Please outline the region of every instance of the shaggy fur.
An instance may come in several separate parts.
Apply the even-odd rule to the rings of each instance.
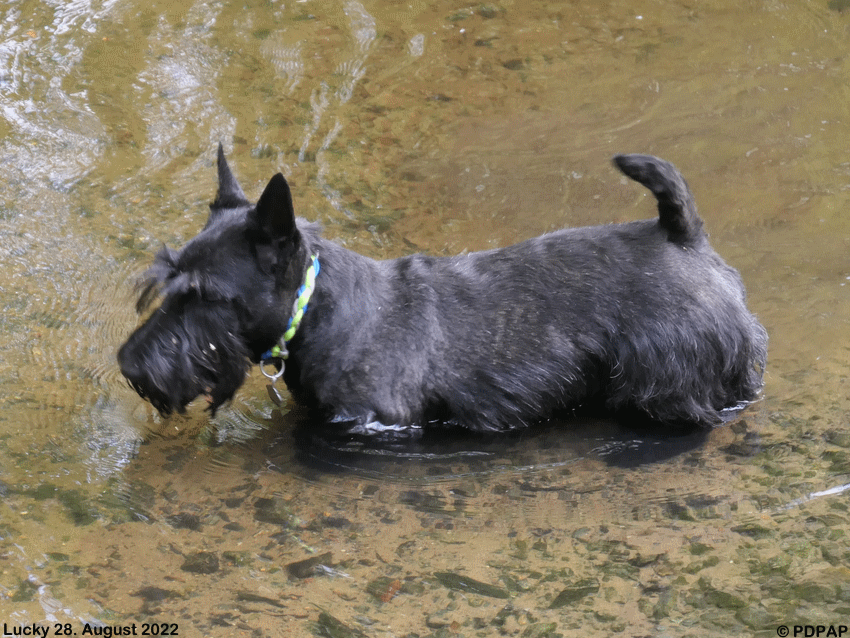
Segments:
[[[746,307],[742,278],[711,249],[686,182],[671,164],[647,155],[618,156],[613,160],[623,173],[649,188],[658,199],[658,219],[557,231],[504,248],[445,258],[417,254],[383,262],[364,257],[323,238],[317,225],[295,219],[289,187],[280,173],[272,178],[255,207],[248,202],[218,148],[219,189],[205,228],[178,252],[163,248],[142,284],[139,312],[161,295],[163,303],[130,337],[118,354],[121,370],[138,393],[165,415],[182,410],[196,396],[207,395],[212,413],[236,393],[249,369],[283,335],[296,294],[313,254],[319,254],[321,270],[303,322],[289,344],[284,379],[294,397],[312,407],[327,421],[408,426],[438,421],[481,431],[515,428],[585,404],[600,401],[611,411],[636,410],[663,424],[711,426],[720,422],[723,411],[755,399],[760,389],[766,359],[767,333]]]

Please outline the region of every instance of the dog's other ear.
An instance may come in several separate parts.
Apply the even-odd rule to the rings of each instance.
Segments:
[[[261,231],[264,235],[273,240],[281,240],[289,238],[296,232],[296,225],[290,189],[286,180],[280,172],[272,177],[256,205],[252,220],[255,228]]]
[[[217,160],[218,178],[219,184],[215,201],[210,206],[213,215],[218,211],[223,209],[232,208],[249,204],[241,188],[228,165],[227,161],[224,154],[223,145],[219,143]]]

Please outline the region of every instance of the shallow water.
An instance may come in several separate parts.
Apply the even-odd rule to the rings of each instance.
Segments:
[[[37,622],[82,633],[86,624],[175,623],[181,636],[281,635],[396,636],[646,636],[776,635],[778,625],[840,625],[850,613],[848,370],[850,362],[850,161],[845,140],[850,139],[850,12],[843,2],[695,2],[531,3],[251,2],[9,1],[0,8],[0,493],[0,620],[11,628]],[[673,438],[636,433],[609,422],[583,418],[498,438],[453,437],[406,441],[333,440],[317,435],[296,406],[273,407],[257,373],[211,425],[200,404],[188,416],[162,420],[126,386],[115,365],[117,347],[136,324],[132,282],[163,242],[176,247],[199,231],[215,189],[214,148],[221,140],[249,197],[280,169],[291,180],[297,210],[351,249],[382,259],[420,250],[439,255],[499,246],[561,227],[652,217],[650,195],[614,172],[609,157],[618,152],[650,152],[675,162],[691,185],[716,249],[743,274],[752,307],[771,334],[765,397],[732,423],[705,435]]]

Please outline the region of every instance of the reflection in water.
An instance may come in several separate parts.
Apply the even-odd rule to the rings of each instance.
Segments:
[[[706,441],[709,432],[700,430],[672,435],[661,428],[644,427],[639,431],[610,420],[577,417],[566,421],[556,420],[523,430],[503,433],[472,433],[450,429],[415,429],[377,434],[355,434],[315,428],[317,424],[304,420],[293,431],[299,463],[312,470],[331,472],[349,472],[382,480],[431,481],[478,475],[515,474],[549,470],[591,458],[596,458],[611,466],[626,468],[661,462],[696,449]]]
[[[278,75],[284,79],[286,83],[285,93],[290,94],[295,90],[304,77],[305,71],[305,66],[303,58],[303,44],[299,42],[287,44],[287,37],[285,33],[278,33],[268,38],[262,46],[261,51],[275,69]]]
[[[142,116],[147,126],[148,170],[161,169],[174,159],[175,154],[186,154],[191,139],[192,147],[213,148],[219,141],[231,139],[235,129],[235,120],[217,100],[216,89],[220,70],[226,62],[225,54],[209,41],[214,35],[212,28],[222,7],[212,4],[200,3],[194,5],[185,17],[186,24],[173,25],[163,17],[159,20],[157,31],[151,39],[157,49],[149,59],[151,66],[140,74],[135,88],[141,101],[145,106]],[[186,117],[190,113],[203,114],[204,122],[200,123]],[[205,131],[209,137],[200,137]]]
[[[850,483],[839,485],[828,489],[812,492],[800,498],[796,499],[785,505],[784,505],[782,509],[790,509],[804,504],[815,499],[842,494],[850,489]]]
[[[850,180],[846,144],[850,105],[846,95],[848,17],[833,3],[722,6],[660,2],[652,12],[629,1],[402,5],[387,2],[263,3],[9,0],[0,9],[0,502],[0,596],[8,623],[179,620],[186,635],[296,635],[357,629],[365,633],[567,635],[579,626],[588,635],[700,635],[771,632],[781,623],[839,619],[846,608],[848,434]],[[184,417],[162,420],[126,386],[114,363],[115,350],[134,325],[132,282],[162,243],[179,244],[199,231],[214,193],[214,147],[225,143],[250,197],[279,169],[291,178],[298,213],[324,224],[328,236],[377,259],[419,250],[441,255],[503,245],[561,227],[653,216],[647,197],[619,183],[607,162],[615,152],[645,151],[672,159],[689,175],[717,251],[741,271],[772,345],[765,398],[724,428],[672,438],[587,417],[489,439],[442,432],[413,440],[335,437],[312,429],[294,405],[275,410],[256,375],[211,426],[199,405]],[[284,568],[321,556],[310,569]]]
[[[88,1],[58,5],[55,9],[34,3],[27,12],[26,21],[21,21],[21,7],[16,3],[7,4],[0,20],[0,87],[0,99],[2,146],[8,170],[12,168],[14,180],[46,180],[48,187],[66,189],[89,170],[101,153],[105,135],[102,124],[91,110],[86,92],[69,88],[65,81],[79,63],[87,46],[91,41],[98,22],[108,15],[112,2],[96,9]]]

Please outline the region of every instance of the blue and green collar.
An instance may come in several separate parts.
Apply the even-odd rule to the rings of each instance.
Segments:
[[[306,270],[304,282],[298,289],[286,330],[278,343],[260,357],[261,366],[276,359],[284,360],[288,357],[287,344],[294,336],[302,320],[311,297],[315,289],[315,282],[320,270],[318,255],[313,255],[311,263]],[[279,378],[282,374],[282,365],[280,372],[274,375],[270,375],[263,370],[263,374],[270,378]]]

